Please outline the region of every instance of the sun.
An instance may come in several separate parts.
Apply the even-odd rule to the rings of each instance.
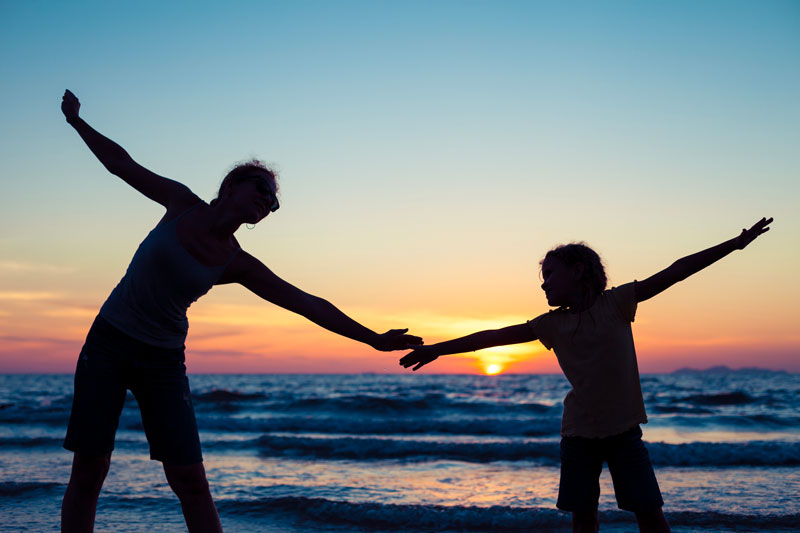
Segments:
[[[499,373],[502,371],[502,367],[500,365],[496,364],[489,364],[485,369],[485,373],[488,375],[494,375]]]

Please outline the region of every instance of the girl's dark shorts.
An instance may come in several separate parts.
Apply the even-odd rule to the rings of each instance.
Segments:
[[[66,449],[88,455],[102,455],[113,451],[116,431],[128,389],[132,392],[140,408],[144,430],[150,447],[150,457],[169,465],[188,465],[202,462],[202,456],[185,364],[184,348],[168,349],[156,347],[130,337],[98,316],[93,323],[80,354],[75,373],[73,402],[66,437],[63,445]]]
[[[626,511],[641,512],[656,510],[663,506],[663,501],[647,450],[643,442],[641,429],[638,425],[624,433],[602,438],[562,437],[560,450],[561,462],[561,476],[557,506],[561,510],[573,512],[592,511],[598,507],[600,490],[599,479],[604,462],[607,462],[612,479],[618,507]]]

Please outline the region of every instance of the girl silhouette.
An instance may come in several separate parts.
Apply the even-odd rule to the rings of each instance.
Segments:
[[[572,513],[574,531],[598,531],[599,476],[604,462],[608,463],[619,508],[635,512],[640,531],[655,532],[670,531],[662,511],[663,501],[638,424],[647,423],[631,327],[638,303],[653,297],[736,250],[741,250],[769,228],[772,218],[763,218],[738,236],[713,247],[678,260],[667,268],[642,281],[635,281],[607,290],[605,270],[599,256],[584,243],[562,245],[548,252],[541,263],[542,285],[548,304],[557,308],[528,322],[496,330],[483,331],[445,342],[417,348],[400,360],[400,364],[415,371],[442,355],[466,352],[492,347],[540,340],[547,349],[553,349],[561,367],[572,387],[564,401],[561,432],[561,477],[557,507]]]

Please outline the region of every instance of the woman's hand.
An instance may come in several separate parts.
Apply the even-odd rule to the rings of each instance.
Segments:
[[[384,351],[402,350],[423,344],[423,340],[419,337],[406,334],[409,329],[396,329],[390,330],[385,333],[377,335],[377,339],[369,344],[377,350]]]
[[[415,371],[427,364],[437,359],[439,355],[437,354],[432,346],[429,347],[421,346],[400,359],[400,365],[406,368],[416,365],[412,370]]]
[[[743,249],[759,236],[769,230],[769,225],[774,219],[770,217],[769,219],[763,218],[748,229],[742,229],[741,234],[737,237],[736,248],[740,250]]]
[[[61,109],[68,123],[78,118],[79,116],[80,103],[77,97],[70,91],[66,90],[62,98]]]

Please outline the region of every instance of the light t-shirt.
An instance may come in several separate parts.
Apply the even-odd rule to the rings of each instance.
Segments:
[[[603,292],[590,308],[578,313],[561,309],[550,311],[528,322],[537,337],[548,350],[553,349],[560,365],[572,388],[565,397],[561,432],[562,436],[603,437],[618,434],[638,424],[647,423],[631,327],[637,307],[635,281]]]

